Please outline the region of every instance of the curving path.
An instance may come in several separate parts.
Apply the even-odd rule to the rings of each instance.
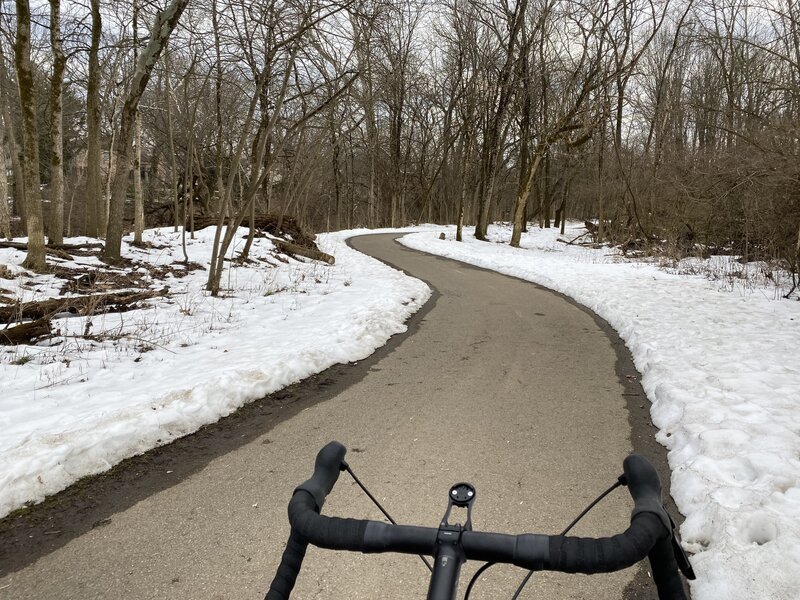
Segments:
[[[647,409],[633,369],[618,339],[590,314],[556,294],[525,282],[409,250],[392,241],[396,234],[355,238],[351,245],[429,282],[437,293],[410,325],[410,331],[359,365],[340,369],[339,379],[297,393],[306,395],[287,417],[241,434],[243,442],[214,454],[215,438],[236,438],[239,425],[220,425],[220,432],[183,442],[211,454],[197,466],[180,471],[184,460],[164,449],[149,469],[165,481],[145,493],[123,474],[115,486],[119,511],[72,510],[78,522],[101,518],[46,547],[23,539],[0,579],[0,599],[186,598],[207,600],[262,598],[289,533],[284,508],[294,486],[309,475],[316,451],[332,438],[349,446],[348,462],[399,522],[435,525],[443,514],[448,486],[463,479],[472,482],[479,492],[472,519],[476,530],[558,532],[621,472],[621,460],[633,449],[657,452],[645,423]],[[299,599],[425,598],[427,571],[417,557],[370,556],[310,550],[294,596]],[[639,583],[647,577],[633,568],[613,575],[591,576],[536,575],[521,598],[652,598],[653,592]],[[573,530],[578,535],[610,535],[626,527],[631,504],[624,491],[617,491]],[[380,515],[344,474],[325,507],[328,514],[379,519]],[[510,598],[522,575],[516,568],[494,567],[476,588],[472,599]],[[30,539],[47,536],[46,525],[31,530]],[[475,564],[464,567],[460,597]]]

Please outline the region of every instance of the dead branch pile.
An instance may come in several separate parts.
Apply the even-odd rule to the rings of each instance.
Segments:
[[[254,224],[256,229],[276,237],[283,238],[301,247],[313,249],[317,249],[313,236],[301,227],[295,218],[288,216],[283,216],[272,214],[256,215]],[[211,226],[215,226],[218,222],[217,217],[210,216],[208,217],[195,217],[195,229],[200,229]],[[243,226],[249,226],[249,220],[245,219]]]
[[[124,312],[138,307],[137,303],[150,298],[168,295],[168,288],[157,291],[148,291],[140,292],[134,291],[50,299],[0,307],[0,323],[10,323],[28,319],[49,319],[64,313],[76,315],[84,315],[105,312]]]

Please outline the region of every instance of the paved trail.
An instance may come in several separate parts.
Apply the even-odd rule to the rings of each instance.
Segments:
[[[450,484],[465,479],[479,490],[472,519],[475,528],[509,532],[534,531],[556,533],[617,476],[634,440],[650,433],[630,429],[625,393],[635,394],[634,371],[618,374],[621,362],[609,336],[592,316],[555,294],[528,283],[402,248],[385,234],[354,239],[353,246],[427,280],[437,291],[408,336],[374,359],[362,378],[323,402],[312,404],[236,449],[211,460],[180,481],[151,494],[29,564],[0,579],[0,597],[18,600],[50,597],[66,599],[122,598],[261,599],[276,567],[288,532],[285,507],[294,486],[309,475],[316,450],[335,438],[350,448],[347,461],[399,522],[434,526],[443,513]],[[425,598],[427,571],[417,557],[368,556],[310,550],[293,597],[343,599]],[[632,582],[636,569],[605,576],[536,575],[522,598],[649,598],[653,595]],[[626,527],[631,503],[620,489],[574,530],[579,535],[611,535]],[[325,507],[327,514],[365,518],[381,517],[344,474]],[[523,573],[513,568],[494,567],[475,589],[473,599],[510,598]],[[477,565],[467,565],[462,573],[461,598],[464,586]]]

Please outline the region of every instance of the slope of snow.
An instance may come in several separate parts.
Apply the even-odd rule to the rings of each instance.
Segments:
[[[686,519],[680,531],[698,577],[691,587],[696,600],[727,599],[795,600],[800,597],[800,326],[800,302],[775,300],[772,290],[735,288],[706,278],[672,275],[649,264],[625,262],[609,251],[582,248],[557,242],[557,231],[535,229],[524,236],[520,250],[509,246],[510,228],[496,225],[490,232],[493,243],[476,242],[470,229],[462,243],[454,242],[454,228],[446,229],[448,240],[438,240],[438,232],[415,233],[402,238],[403,245],[529,280],[566,294],[596,312],[618,331],[631,351],[652,405],[651,415],[659,431],[657,439],[667,447],[672,474],[672,494]],[[573,224],[565,238],[576,238],[582,230]]]
[[[430,298],[428,286],[347,247],[344,239],[365,231],[329,233],[318,237],[319,248],[337,257],[335,266],[292,260],[286,265],[275,260],[227,269],[223,277],[224,297],[213,298],[204,291],[207,270],[190,271],[185,277],[151,281],[152,289],[170,285],[172,298],[152,299],[150,308],[123,313],[56,319],[61,334],[44,346],[0,347],[0,516],[60,490],[81,477],[105,470],[123,459],[192,432],[245,404],[337,363],[361,360],[386,342],[391,335],[405,330],[404,322]],[[161,249],[142,250],[125,244],[124,255],[154,265],[181,265],[180,234],[167,229],[147,230],[145,238]],[[57,296],[60,283],[54,276],[24,276],[0,280],[0,288],[25,300]],[[189,260],[208,266],[215,228],[198,231],[196,240],[186,240]],[[19,273],[24,254],[0,249],[0,262]],[[251,256],[269,256],[270,239],[256,239]],[[93,256],[64,265],[76,267],[101,263]],[[102,334],[100,342],[82,335],[86,332]],[[234,251],[242,249],[244,228]]]
[[[404,322],[431,294],[425,285],[348,248],[343,240],[365,230],[320,235],[320,248],[337,256],[335,267],[293,260],[267,268],[264,263],[228,269],[223,279],[224,297],[211,298],[203,291],[206,271],[191,271],[184,278],[166,277],[173,298],[150,301],[152,308],[125,313],[58,319],[58,344],[0,349],[0,515],[61,489],[82,476],[107,469],[124,458],[185,435],[251,401],[338,362],[360,360],[404,328]],[[648,264],[624,261],[609,251],[586,249],[557,242],[554,230],[535,230],[523,237],[523,248],[476,242],[468,232],[464,243],[453,242],[453,228],[432,228],[402,238],[406,245],[540,283],[568,295],[597,312],[619,331],[634,355],[673,472],[672,493],[686,518],[681,531],[699,578],[692,586],[695,599],[797,599],[800,575],[800,302],[775,301],[774,290],[669,273]],[[146,251],[125,245],[125,254],[155,266],[170,265],[180,270],[180,239],[168,229],[147,231],[146,238],[163,249]],[[0,293],[28,300],[59,294],[55,277],[25,275],[0,281]],[[208,265],[213,228],[186,242],[190,260]],[[0,249],[0,262],[19,274],[23,253]],[[493,242],[508,242],[510,229],[499,225],[490,231]],[[261,239],[252,250],[256,256],[272,249],[270,239]],[[64,266],[100,265],[95,258],[86,256]],[[105,341],[84,337],[87,328]],[[158,289],[166,283],[152,279],[151,288]],[[582,232],[573,225],[568,240]],[[448,240],[437,239],[440,231],[448,232]]]

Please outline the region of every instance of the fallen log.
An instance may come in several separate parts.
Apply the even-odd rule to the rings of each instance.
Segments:
[[[15,322],[25,319],[34,319],[51,318],[61,313],[67,313],[84,315],[99,312],[123,312],[130,309],[133,304],[150,298],[167,295],[168,287],[158,291],[134,292],[121,292],[115,293],[50,299],[0,307],[0,323],[8,323]]]
[[[68,251],[73,250],[94,249],[103,248],[103,242],[85,242],[87,243],[75,244],[48,244],[44,247],[52,249]],[[0,248],[6,247],[7,248],[26,250],[28,249],[27,243],[22,242],[4,241],[0,240]]]
[[[101,242],[83,242],[85,243],[73,244],[47,244],[45,248],[50,248],[69,252],[73,251],[103,249],[105,244]]]
[[[66,260],[72,260],[74,257],[64,250],[53,247],[45,246],[45,253]],[[27,244],[16,242],[7,242],[0,241],[0,248],[6,247],[7,248],[17,249],[27,251]]]
[[[0,345],[16,345],[30,343],[35,339],[50,334],[52,330],[50,320],[43,318],[34,321],[25,323],[4,329],[0,329]]]
[[[332,266],[335,262],[335,257],[318,250],[302,247],[292,243],[277,239],[273,239],[272,241],[276,248],[280,251],[290,255],[296,255],[327,263]]]

